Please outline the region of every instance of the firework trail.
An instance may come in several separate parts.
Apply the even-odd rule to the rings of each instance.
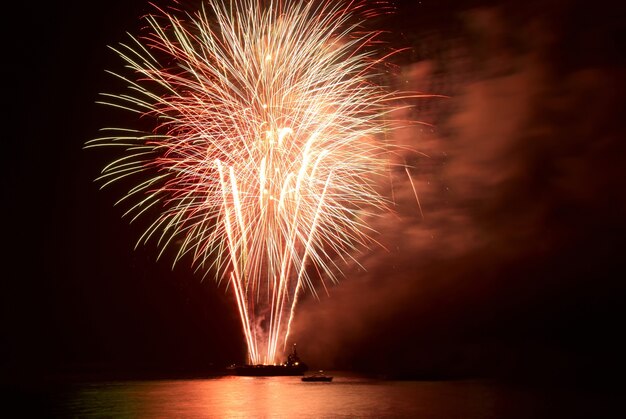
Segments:
[[[104,137],[88,142],[86,147],[117,146],[124,150],[122,156],[104,168],[100,179],[104,186],[128,178],[135,184],[121,200],[132,202],[127,213],[134,219],[144,214],[156,214],[138,243],[155,240],[162,251],[173,246],[176,250],[175,263],[185,256],[202,273],[217,272],[217,281],[226,280],[235,295],[251,363],[275,363],[287,338],[299,293],[306,289],[314,294],[325,281],[336,281],[338,270],[332,260],[347,257],[353,248],[371,243],[366,217],[383,211],[387,204],[374,185],[386,174],[388,148],[379,137],[394,124],[386,117],[398,95],[387,92],[374,82],[381,77],[379,68],[385,57],[378,57],[373,47],[378,33],[362,31],[362,22],[374,14],[363,2],[321,1],[284,2],[255,0],[209,1],[195,14],[168,12],[160,8],[147,18],[146,34],[113,48],[125,62],[129,75],[113,74],[127,84],[126,94],[103,94],[103,103],[133,112],[152,127],[148,131],[106,127]]]

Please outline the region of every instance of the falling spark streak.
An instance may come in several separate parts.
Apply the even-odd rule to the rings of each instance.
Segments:
[[[410,173],[408,167],[404,167],[406,172],[416,199],[421,218],[424,219],[424,215],[422,209],[422,208],[417,191]]]
[[[128,179],[140,179],[121,200],[138,199],[127,212],[135,218],[158,212],[138,242],[156,241],[163,252],[176,244],[174,263],[187,256],[197,270],[215,273],[218,282],[224,277],[235,296],[251,363],[275,363],[289,336],[299,295],[305,288],[317,296],[313,272],[325,289],[325,280],[336,281],[340,273],[334,259],[349,257],[353,250],[372,242],[366,218],[385,212],[388,203],[375,188],[388,169],[389,146],[379,137],[399,124],[388,117],[398,99],[419,96],[390,93],[375,82],[385,75],[377,69],[387,57],[378,58],[373,48],[378,32],[363,32],[363,23],[376,13],[362,1],[318,1],[208,0],[199,12],[178,17],[161,9],[147,17],[147,32],[141,37],[130,36],[131,43],[112,48],[125,63],[130,75],[114,75],[127,84],[127,93],[103,95],[103,104],[135,113],[153,125],[149,132],[120,128],[106,128],[106,136],[88,142],[86,147],[119,146],[126,154],[105,167],[99,179],[106,185]]]

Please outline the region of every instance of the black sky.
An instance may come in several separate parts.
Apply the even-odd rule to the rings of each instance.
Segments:
[[[359,257],[367,272],[348,266],[345,279],[318,302],[306,297],[299,308],[295,333],[303,355],[318,365],[396,373],[447,375],[601,374],[601,370],[623,370],[624,264],[625,203],[624,57],[623,12],[602,2],[506,2],[450,1],[398,2],[398,13],[380,22],[413,49],[397,56],[400,76],[411,88],[451,97],[421,102],[412,116],[434,124],[433,128],[397,132],[395,141],[411,144],[429,157],[409,156],[425,217],[417,213],[407,181],[398,173],[394,182],[396,213],[373,221],[387,250],[373,249]],[[125,31],[136,32],[150,6],[142,1],[71,1],[13,5],[8,17],[18,22],[15,30],[4,29],[5,119],[3,182],[4,256],[2,287],[2,377],[16,378],[50,374],[191,372],[242,360],[245,349],[230,294],[181,265],[171,271],[168,259],[156,262],[154,246],[133,249],[139,230],[120,218],[124,209],[112,207],[122,191],[112,188],[101,192],[93,181],[111,154],[82,150],[84,142],[97,136],[97,129],[111,122],[112,113],[96,103],[98,92],[109,90],[111,79],[103,70],[119,68],[120,62],[106,46],[125,40]]]

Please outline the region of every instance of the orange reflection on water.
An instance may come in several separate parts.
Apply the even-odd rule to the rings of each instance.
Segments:
[[[104,383],[84,385],[69,397],[64,416],[73,417],[147,417],[151,418],[210,417],[336,417],[340,416],[363,417],[408,417],[486,419],[505,417],[520,418],[537,408],[537,400],[530,395],[515,394],[507,388],[476,382],[383,381],[354,376],[336,375],[332,383],[312,383],[302,382],[299,377],[240,377],[232,376],[208,379]]]

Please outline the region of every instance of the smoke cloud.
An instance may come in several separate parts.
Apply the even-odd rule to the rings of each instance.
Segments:
[[[440,43],[433,54],[403,67],[397,79],[401,87],[450,97],[421,99],[406,118],[433,124],[411,126],[394,133],[393,143],[413,149],[396,155],[398,162],[410,165],[409,171],[392,169],[389,197],[395,202],[391,212],[370,221],[380,243],[357,255],[358,262],[345,267],[345,278],[318,301],[308,295],[301,298],[292,335],[308,362],[327,368],[353,368],[382,372],[433,375],[511,373],[526,366],[525,358],[556,369],[581,356],[573,347],[591,348],[591,341],[613,341],[611,316],[619,311],[617,298],[625,289],[614,273],[623,271],[618,248],[624,244],[624,128],[619,122],[624,99],[623,65],[615,36],[618,19],[611,20],[601,29],[590,23],[580,7],[566,2],[541,11],[501,6],[462,12],[458,29],[442,29],[434,39]]]

